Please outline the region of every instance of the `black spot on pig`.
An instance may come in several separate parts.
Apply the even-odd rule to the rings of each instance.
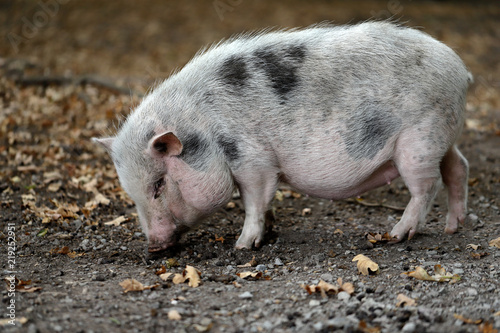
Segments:
[[[286,99],[288,93],[289,93],[299,85],[299,79],[297,75],[297,71],[304,59],[306,54],[306,49],[302,46],[292,46],[285,50],[280,52],[273,52],[266,49],[262,49],[255,52],[256,62],[257,67],[263,70],[271,83],[271,86],[280,99]]]
[[[196,169],[200,169],[205,164],[205,160],[209,153],[209,144],[199,133],[193,132],[179,138],[183,146],[182,153],[178,156],[181,158],[189,165]]]
[[[233,138],[228,137],[224,135],[222,135],[217,138],[217,143],[222,150],[227,159],[231,162],[236,160],[239,159],[240,155],[236,140]]]
[[[365,158],[373,159],[380,150],[384,148],[388,139],[395,134],[402,124],[401,119],[393,115],[389,112],[379,110],[376,106],[365,108],[363,113],[355,117],[349,119],[346,123],[346,132],[342,134],[348,154],[352,157],[357,160]]]
[[[229,85],[233,86],[239,89],[246,85],[247,81],[250,77],[250,73],[248,72],[247,67],[245,60],[241,57],[235,56],[231,56],[223,62],[219,73],[224,82]]]

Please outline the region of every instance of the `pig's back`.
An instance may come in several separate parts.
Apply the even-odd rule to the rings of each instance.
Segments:
[[[231,148],[237,149],[239,158],[231,161],[233,169],[241,168],[255,161],[275,167],[288,179],[305,179],[303,184],[295,184],[298,188],[314,183],[313,187],[328,183],[330,188],[337,178],[343,178],[339,188],[351,186],[393,157],[395,144],[401,133],[418,126],[424,128],[422,135],[432,136],[437,131],[442,136],[429,139],[442,140],[444,150],[455,141],[463,123],[464,101],[467,87],[468,73],[462,61],[450,48],[421,32],[387,23],[366,23],[347,27],[317,27],[294,31],[285,31],[243,36],[216,46],[197,56],[180,72],[168,80],[178,91],[189,90],[191,96],[205,96],[205,101],[192,110],[198,119],[202,113],[215,124],[206,130],[216,137],[223,137],[232,142]],[[186,121],[194,115],[187,113],[179,117],[179,121]]]

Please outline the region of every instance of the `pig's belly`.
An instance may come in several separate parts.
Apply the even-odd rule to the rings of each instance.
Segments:
[[[282,170],[282,180],[298,190],[309,195],[317,197],[337,200],[359,195],[365,192],[389,183],[394,179],[399,177],[399,173],[392,161],[386,161],[378,165],[375,162],[367,163],[363,161],[354,163],[339,163],[339,161],[309,160],[308,163],[301,163],[292,167],[285,166]]]

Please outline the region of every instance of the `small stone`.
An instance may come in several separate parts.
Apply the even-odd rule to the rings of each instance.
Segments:
[[[471,213],[468,216],[469,220],[472,222],[477,222],[478,218],[479,217],[475,214]]]
[[[89,250],[89,246],[90,240],[88,239],[84,239],[80,244],[79,246],[82,250],[87,251]]]
[[[350,298],[350,294],[344,291],[338,293],[337,298],[342,301],[347,302]]]
[[[320,322],[318,322],[314,324],[313,327],[316,331],[322,331],[323,327],[323,324]]]
[[[478,291],[476,289],[472,288],[468,288],[467,290],[467,294],[470,296],[476,296],[478,295]]]
[[[332,282],[334,277],[333,276],[333,275],[329,273],[325,273],[320,276],[321,280],[325,281],[326,282]]]
[[[258,271],[263,272],[265,272],[267,270],[267,266],[262,264],[258,264],[260,265],[257,265],[255,269]]]
[[[253,294],[247,291],[243,293],[238,296],[239,298],[244,299],[251,299],[253,296]]]
[[[284,265],[281,259],[280,258],[276,258],[275,261],[275,263],[273,263],[277,266],[282,266]]]
[[[415,332],[416,328],[416,327],[415,323],[411,322],[407,322],[404,326],[403,325],[402,332],[407,333],[411,333]]]
[[[318,300],[312,300],[309,302],[309,306],[312,307],[318,306],[320,305],[320,301]]]

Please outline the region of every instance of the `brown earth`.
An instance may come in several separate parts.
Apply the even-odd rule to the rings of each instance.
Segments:
[[[497,332],[500,328],[500,249],[487,244],[500,236],[500,24],[500,7],[497,2],[337,1],[162,1],[70,2],[54,7],[48,2],[0,1],[0,33],[6,38],[0,46],[0,250],[3,277],[8,279],[2,294],[0,330],[7,332],[207,332],[300,332],[323,331],[372,332]],[[114,168],[106,154],[88,140],[109,132],[140,100],[140,96],[153,84],[187,62],[200,47],[239,32],[267,27],[297,27],[331,19],[340,24],[391,16],[427,32],[454,48],[476,78],[468,94],[466,129],[458,145],[470,163],[468,222],[454,235],[443,234],[447,197],[442,190],[416,238],[394,245],[367,242],[367,232],[380,233],[390,230],[400,217],[410,195],[400,180],[362,196],[362,200],[328,201],[310,198],[284,190],[275,202],[277,220],[272,234],[260,250],[239,251],[232,249],[245,217],[239,197],[235,196],[233,204],[185,235],[177,247],[153,256],[146,254],[146,241],[138,225],[133,203],[120,188]],[[335,284],[338,278],[354,284],[354,292],[323,297],[309,294],[300,286],[315,284],[322,280]],[[155,273],[166,265],[166,272],[181,273],[188,264],[201,271],[201,286],[195,287],[163,280]],[[461,278],[456,283],[424,281],[403,274],[422,266],[430,273],[437,264]],[[356,254],[365,254],[379,264],[379,275],[361,276],[352,260]],[[120,283],[130,277],[154,288],[125,293]],[[242,279],[234,273],[262,271],[263,277],[254,281]],[[397,306],[398,293],[416,300],[416,305]],[[11,309],[15,309],[15,326],[8,322]],[[104,224],[123,216],[120,226]],[[253,259],[258,266],[241,268]],[[8,277],[16,276],[14,292]],[[9,248],[15,234],[15,251]],[[179,320],[168,318],[178,312]]]

